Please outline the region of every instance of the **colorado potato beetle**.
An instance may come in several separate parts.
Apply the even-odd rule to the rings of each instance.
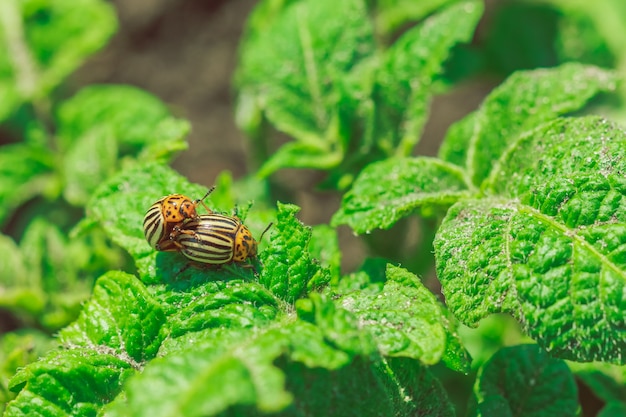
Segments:
[[[184,229],[180,227],[175,227],[173,233],[173,240],[184,256],[193,261],[213,265],[221,265],[234,262],[240,263],[257,256],[258,243],[252,236],[251,232],[238,218],[215,213],[210,213],[184,223]]]
[[[173,251],[178,250],[178,246],[173,242],[171,234],[176,226],[180,227],[185,221],[190,220],[197,219],[199,216],[196,210],[197,204],[202,204],[209,214],[213,212],[204,204],[204,199],[213,191],[215,187],[211,187],[201,199],[193,200],[186,196],[179,194],[174,194],[163,197],[156,202],[150,207],[145,216],[143,221],[144,235],[150,246],[159,251]]]

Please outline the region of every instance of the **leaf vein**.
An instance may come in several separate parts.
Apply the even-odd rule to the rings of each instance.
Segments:
[[[319,85],[319,78],[317,68],[315,64],[315,60],[312,42],[312,37],[308,25],[306,24],[307,20],[304,15],[304,9],[298,9],[297,17],[299,21],[298,28],[299,39],[302,47],[304,61],[306,74],[306,78],[311,95],[314,108],[314,114],[319,127],[324,127],[324,107],[322,101],[322,94]]]

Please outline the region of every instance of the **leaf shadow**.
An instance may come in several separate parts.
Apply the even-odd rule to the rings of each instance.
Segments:
[[[183,255],[177,252],[158,252],[155,257],[155,271],[159,281],[165,286],[167,290],[178,292],[188,292],[199,286],[205,285],[209,282],[225,282],[233,280],[247,280],[251,281],[256,279],[253,268],[248,268],[235,264],[223,265],[225,266],[204,264],[187,260]]]

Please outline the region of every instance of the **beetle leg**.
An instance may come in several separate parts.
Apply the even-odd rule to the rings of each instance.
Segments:
[[[173,240],[166,240],[162,242],[157,244],[155,248],[156,248],[157,251],[177,251],[181,249],[181,245],[176,241],[172,239]]]
[[[272,227],[273,223],[274,222],[270,222],[263,232],[262,232],[258,241],[259,244],[262,240],[265,233]]]
[[[196,237],[196,232],[192,230],[184,229],[181,228],[180,225],[175,225],[177,226],[174,226],[171,233],[170,234],[170,239],[175,239],[178,235],[183,234],[187,234]]]
[[[191,262],[187,262],[176,274],[176,276],[180,275],[181,274],[185,271],[191,266]]]

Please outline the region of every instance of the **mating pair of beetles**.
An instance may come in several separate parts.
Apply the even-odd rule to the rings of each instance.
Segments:
[[[180,251],[184,256],[193,261],[216,266],[232,263],[242,263],[249,259],[256,257],[258,244],[247,227],[235,216],[231,216],[215,213],[206,206],[204,199],[216,188],[212,186],[201,199],[193,200],[186,196],[179,194],[174,194],[161,198],[151,206],[144,217],[143,226],[146,239],[153,248],[159,251]],[[209,214],[199,215],[196,209],[198,204],[202,204]]]

